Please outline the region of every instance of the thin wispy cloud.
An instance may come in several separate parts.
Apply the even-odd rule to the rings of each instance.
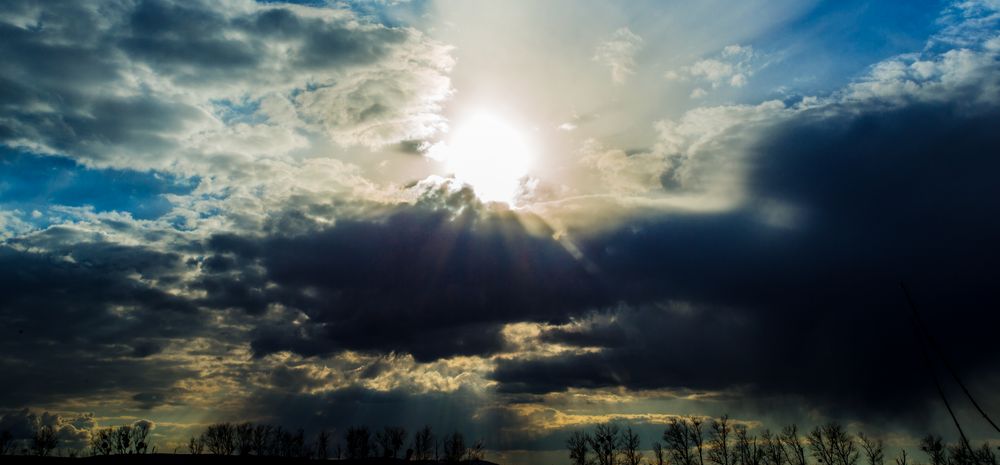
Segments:
[[[642,49],[643,39],[627,28],[621,28],[614,32],[610,38],[599,44],[595,50],[594,60],[610,68],[612,81],[617,84],[624,84],[630,75],[634,74],[636,63],[635,55]]]

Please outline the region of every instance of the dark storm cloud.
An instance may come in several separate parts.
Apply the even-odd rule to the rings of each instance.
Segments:
[[[846,105],[834,111],[808,112],[776,128],[752,151],[749,206],[728,214],[676,216],[645,220],[609,233],[591,236],[577,243],[631,308],[612,311],[613,316],[575,330],[552,330],[544,337],[567,344],[609,347],[600,353],[535,360],[504,360],[493,375],[504,391],[545,393],[573,387],[627,386],[631,388],[684,387],[706,390],[745,386],[754,395],[797,395],[839,412],[901,412],[928,398],[926,374],[920,365],[899,281],[907,281],[939,340],[971,380],[996,374],[997,346],[991,342],[1000,319],[987,309],[1000,299],[996,285],[1000,230],[1000,185],[993,180],[1000,166],[1000,136],[995,129],[1000,108],[951,104],[914,104],[893,110]],[[778,228],[762,220],[758,206],[782,202],[799,212],[793,225]]]
[[[258,294],[304,312],[310,318],[306,324],[278,323],[260,326],[252,343],[258,356],[286,349],[305,355],[321,355],[344,349],[380,352],[396,351],[408,353],[423,361],[454,355],[483,355],[499,351],[504,344],[499,332],[505,323],[527,320],[560,321],[579,309],[604,302],[598,285],[584,267],[549,235],[531,235],[512,212],[481,213],[473,207],[455,215],[454,210],[417,206],[401,207],[383,217],[370,220],[340,220],[335,226],[290,236],[270,236],[255,242],[230,236],[215,236],[208,244],[217,254],[206,259],[207,267],[226,270],[224,263],[253,260],[265,271],[265,275],[216,273],[202,281],[219,306],[242,306],[250,312],[261,310],[259,304],[242,302],[244,296]],[[265,282],[277,283],[278,288],[264,290]]]
[[[0,397],[4,406],[37,405],[75,396],[154,390],[195,373],[171,361],[144,362],[143,358],[159,352],[164,341],[198,334],[205,324],[204,316],[187,300],[151,286],[148,282],[167,278],[183,270],[177,255],[136,247],[89,241],[85,236],[65,232],[36,238],[34,244],[49,244],[50,252],[27,252],[6,246],[0,247],[0,318],[3,334],[0,338],[0,368],[6,375],[0,386]],[[72,237],[71,245],[63,248],[64,235]]]
[[[611,324],[605,321],[594,324],[590,324],[585,327],[568,329],[560,327],[546,330],[542,333],[540,339],[545,342],[584,347],[619,347],[628,343],[628,335],[620,326]]]

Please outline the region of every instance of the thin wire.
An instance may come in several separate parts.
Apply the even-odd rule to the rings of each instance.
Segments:
[[[920,329],[918,321],[918,314],[908,291],[904,284],[900,283],[913,314],[913,327],[923,360],[927,369],[930,374],[936,389],[955,425],[966,448],[971,452],[971,446],[945,394],[934,370],[924,342],[920,334]]]
[[[1000,433],[1000,428],[988,415],[980,406],[962,381],[944,353],[938,345],[930,333],[919,314],[917,307],[904,283],[900,283],[909,304],[913,312],[913,315],[921,330],[933,350],[938,354],[947,370],[955,380],[972,404],[977,410],[996,431]]]

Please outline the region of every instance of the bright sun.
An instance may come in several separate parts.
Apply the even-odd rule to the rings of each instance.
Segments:
[[[470,184],[481,200],[513,203],[522,178],[526,175],[531,167],[534,156],[521,132],[507,122],[488,113],[480,113],[461,122],[453,132],[444,151],[438,158],[445,162],[446,169],[460,181]]]

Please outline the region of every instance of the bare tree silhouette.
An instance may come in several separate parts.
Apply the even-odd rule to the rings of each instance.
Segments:
[[[371,443],[371,434],[367,426],[356,426],[348,428],[345,434],[345,440],[347,447],[346,453],[348,459],[365,459],[370,455]]]
[[[230,423],[218,423],[208,426],[202,436],[204,444],[208,451],[215,455],[232,455],[236,449],[236,429],[234,425]]]
[[[761,434],[760,439],[760,446],[764,465],[787,465],[786,458],[786,454],[780,436],[772,434],[769,429],[765,429]]]
[[[112,454],[114,449],[113,444],[113,428],[103,428],[92,432],[89,442],[92,456],[107,456]]]
[[[716,465],[730,465],[733,455],[730,438],[732,430],[728,415],[724,415],[717,420],[712,419],[709,437],[709,443],[708,458],[710,462]]]
[[[594,451],[598,465],[616,465],[616,460],[620,446],[620,429],[618,425],[614,423],[606,423],[597,425],[594,432],[589,438],[590,448]]]
[[[806,456],[805,447],[798,434],[798,430],[796,425],[792,424],[784,428],[780,437],[782,443],[783,443],[786,461],[790,465],[806,465]]]
[[[405,441],[406,431],[404,427],[399,427],[385,426],[382,431],[375,432],[375,442],[378,446],[380,450],[380,456],[388,458],[395,458]]]
[[[419,460],[428,460],[432,458],[433,454],[432,450],[434,447],[435,440],[430,425],[426,425],[421,429],[415,433],[413,443],[414,459]]]
[[[205,449],[205,445],[203,435],[196,438],[192,436],[189,441],[188,446],[189,453],[193,455],[199,455],[203,454]]]
[[[394,459],[405,443],[407,434],[406,429],[400,426],[393,427],[386,427],[386,433],[390,436],[391,455]]]
[[[254,427],[251,440],[251,449],[256,456],[263,456],[269,454],[269,448],[273,430],[273,426],[266,424],[259,424]]]
[[[946,444],[940,436],[929,434],[920,440],[920,450],[927,455],[930,465],[998,465],[997,454],[988,442],[975,450],[965,438],[961,438],[958,443]],[[911,463],[905,450],[901,450],[900,455],[895,458],[896,465],[907,465]],[[862,447],[868,455],[867,447],[862,438]]]
[[[132,446],[132,440],[133,438],[131,425],[122,425],[112,430],[112,442],[115,455],[116,454],[122,455],[130,453]]]
[[[760,465],[763,458],[763,451],[758,445],[757,438],[749,432],[745,425],[737,425],[734,429],[736,439],[735,443],[736,462],[740,465]]]
[[[385,430],[380,431],[376,431],[374,435],[374,441],[377,448],[376,455],[387,458],[391,456],[391,449],[390,440],[389,436]]]
[[[35,430],[32,440],[32,451],[34,455],[44,457],[50,455],[53,450],[57,447],[59,442],[54,428],[50,425],[42,425]]]
[[[896,457],[895,460],[896,465],[909,465],[908,460],[907,453],[905,449],[901,449],[901,451],[900,456]]]
[[[150,451],[151,447],[149,436],[153,425],[147,420],[141,420],[134,423],[131,428],[133,453],[138,454],[145,454]],[[152,452],[155,452],[155,447],[152,447]]]
[[[692,416],[688,420],[691,426],[690,431],[697,455],[696,456],[698,465],[704,465],[704,445],[703,422],[700,418]]]
[[[977,454],[973,450],[967,440],[961,439],[959,443],[950,445],[946,448],[948,449],[949,461],[952,465],[977,465]]]
[[[0,432],[0,455],[7,455],[13,452],[15,446],[15,442],[12,434],[8,431],[4,430],[3,432]]]
[[[446,437],[444,444],[444,461],[451,463],[455,463],[461,461],[466,452],[464,437],[460,432],[455,432]]]
[[[998,459],[996,454],[988,443],[984,443],[981,448],[975,451],[976,457],[977,462],[981,464],[988,465],[998,465]]]
[[[327,460],[328,456],[329,436],[326,430],[321,430],[317,437],[315,449],[316,449],[316,457],[320,460]]]
[[[681,419],[673,418],[666,429],[663,434],[663,438],[665,446],[674,465],[696,465],[697,463],[692,451],[694,447],[694,434],[691,426],[686,419]]]
[[[867,460],[868,465],[884,465],[883,441],[880,439],[871,438],[863,433],[858,433],[857,436],[863,451]]]
[[[479,461],[483,460],[485,453],[485,446],[483,441],[484,440],[480,439],[475,442],[467,449],[466,454],[466,461]]]
[[[583,431],[573,431],[567,440],[566,445],[572,465],[588,465],[588,461],[587,456],[589,448],[589,437],[587,433]]]
[[[571,432],[566,442],[571,465],[699,465],[699,450],[706,452],[711,465],[738,465],[859,465],[862,454],[867,465],[885,465],[886,460],[883,441],[860,432],[852,435],[840,424],[832,422],[814,429],[804,440],[799,435],[797,425],[787,425],[778,435],[765,428],[757,437],[743,424],[732,424],[726,415],[712,421],[708,440],[703,449],[699,447],[701,421],[694,417],[672,419],[663,433],[664,443],[653,442],[651,457],[643,463],[638,437],[629,425],[623,432],[614,422],[596,425],[593,435],[581,430]],[[950,444],[945,443],[939,436],[929,435],[920,440],[920,448],[929,458],[929,465],[999,465],[997,450],[986,443],[975,449],[966,441]],[[894,465],[913,465],[912,461],[904,448],[894,459]],[[593,450],[596,459],[591,461],[588,455]],[[808,460],[810,455],[816,462]]]
[[[253,450],[254,441],[254,427],[252,423],[248,422],[244,422],[235,426],[236,453],[242,456],[250,455]]]
[[[281,456],[285,453],[287,448],[285,445],[288,441],[289,433],[280,426],[276,426],[272,430],[267,443],[267,453],[264,455],[275,456]]]
[[[292,433],[289,431],[279,426],[275,428],[271,441],[271,455],[279,457],[289,457],[292,453]]]
[[[810,434],[808,440],[812,454],[821,464],[836,465],[857,465],[859,455],[856,444],[853,439],[839,423],[830,423],[821,427],[816,427]]]
[[[641,445],[639,435],[632,430],[631,426],[627,426],[625,430],[622,432],[621,441],[621,451],[623,465],[640,465],[642,461],[643,456],[640,449]]]
[[[304,458],[312,455],[310,450],[308,448],[305,439],[305,431],[300,427],[296,432],[290,436],[289,445],[289,452],[286,457]]]

